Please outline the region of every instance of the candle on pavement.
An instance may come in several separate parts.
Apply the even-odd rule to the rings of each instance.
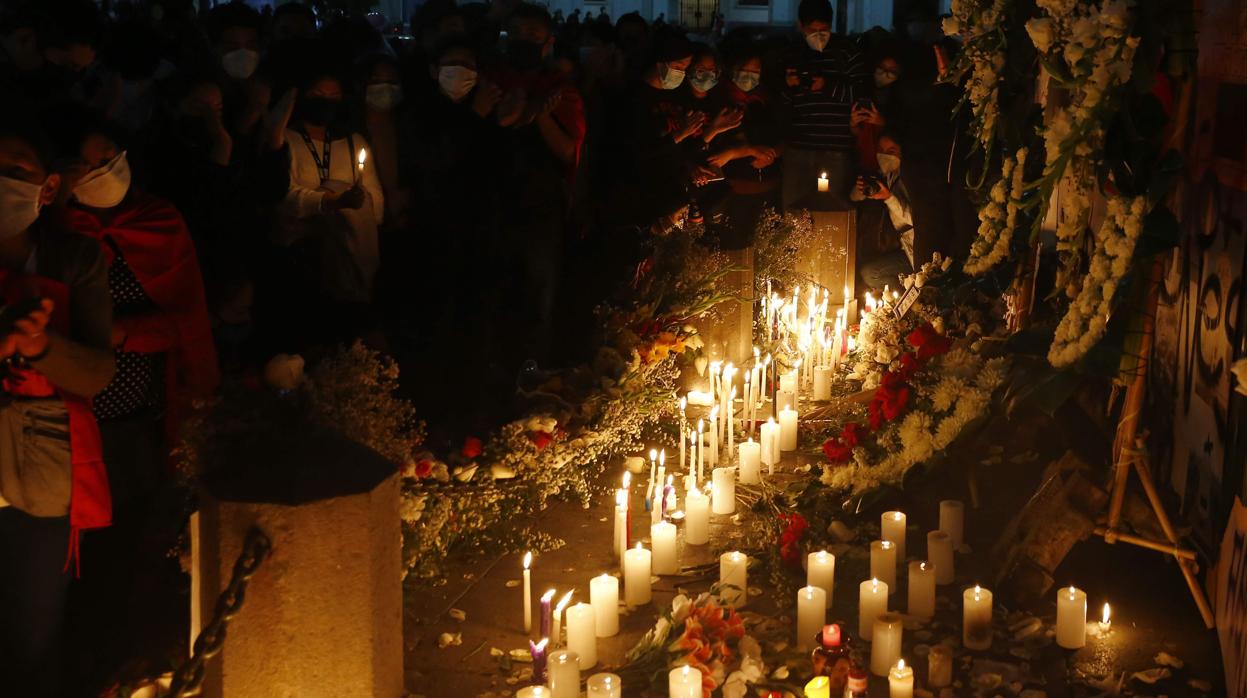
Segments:
[[[790,407],[786,407],[779,412],[780,434],[780,451],[795,451],[798,443],[798,414],[796,410]]]
[[[908,602],[907,611],[909,615],[919,618],[928,619],[934,615],[936,588],[935,571],[926,561],[910,561],[908,568]]]
[[[1068,649],[1078,649],[1085,646],[1087,605],[1085,592],[1072,586],[1061,589],[1057,592],[1056,640],[1060,647]]]
[[[807,585],[821,588],[826,592],[829,605],[834,593],[835,556],[825,550],[821,550],[807,554]]]
[[[963,594],[963,646],[972,650],[985,650],[990,649],[992,642],[992,600],[993,596],[991,591],[977,585],[972,588],[966,589]]]
[[[530,569],[532,558],[532,552],[526,552],[523,561],[523,613],[525,634],[531,633],[532,627],[532,610],[531,573]]]
[[[595,630],[598,637],[610,637],[616,635],[619,629],[619,614],[618,610],[619,596],[619,579],[606,573],[590,580],[590,600],[595,612]]]
[[[693,668],[686,664],[671,670],[669,674],[668,687],[668,698],[702,698],[703,694],[702,676],[700,670]]]
[[[862,582],[859,587],[859,618],[858,633],[860,638],[866,641],[871,641],[875,618],[887,612],[888,590],[887,585],[876,578]]]
[[[548,682],[552,698],[579,698],[579,679],[580,675],[579,658],[576,652],[569,650],[561,650],[551,653],[548,659]]]
[[[579,669],[590,669],[597,663],[596,612],[590,604],[578,603],[567,609],[566,616],[566,622],[568,641],[566,647],[579,657]]]
[[[587,698],[623,698],[621,677],[612,673],[598,673],[589,677],[586,683],[587,693]]]
[[[740,471],[739,480],[741,484],[758,484],[760,480],[761,445],[750,438],[745,442],[741,442],[738,446],[738,454]]]
[[[912,668],[906,665],[903,659],[899,659],[897,664],[889,671],[889,698],[914,698],[914,677]]]
[[[955,579],[955,573],[953,549],[951,539],[945,531],[930,531],[928,535],[928,544],[927,561],[935,570],[937,584],[942,585],[952,584]]]
[[[906,543],[907,517],[902,511],[889,511],[881,515],[881,539],[892,542],[896,548],[896,554],[898,562],[904,562],[906,558]]]
[[[678,566],[676,526],[670,522],[662,521],[651,526],[651,539],[653,570],[654,575],[672,575],[678,573]]]
[[[735,468],[723,467],[725,468],[715,468],[712,473],[712,501],[713,513],[719,515],[729,515],[734,513],[736,500],[735,491]]]
[[[817,640],[825,621],[827,604],[827,595],[825,590],[820,587],[812,586],[807,586],[797,591],[797,613],[796,642],[798,650],[807,651],[818,645]]]
[[[952,668],[953,652],[949,646],[942,644],[931,645],[928,655],[928,677],[927,684],[929,688],[940,688],[949,686],[952,681]]]
[[[652,597],[651,580],[651,552],[643,548],[639,541],[636,547],[625,552],[623,564],[625,591],[625,602],[628,607],[635,607],[650,603]]]
[[[720,598],[723,603],[738,609],[744,606],[747,598],[747,556],[739,551],[725,552],[720,557]]]
[[[874,675],[882,677],[887,676],[890,670],[900,658],[903,628],[901,615],[895,613],[882,613],[875,619],[872,631],[870,669]]]
[[[887,584],[891,594],[896,588],[896,574],[897,562],[896,547],[890,541],[882,540],[872,541],[870,548],[871,576]]]

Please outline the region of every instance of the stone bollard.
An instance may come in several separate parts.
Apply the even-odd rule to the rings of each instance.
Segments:
[[[399,698],[403,693],[401,550],[399,478],[394,465],[372,451],[329,430],[310,426],[293,433],[243,445],[221,460],[232,464],[205,476],[199,515],[198,547],[193,574],[198,575],[200,614],[204,625],[214,618],[217,598],[227,585],[249,528],[258,526],[272,541],[271,553],[251,580],[241,610],[229,624],[222,652],[208,662],[203,694],[209,698],[321,696]]]

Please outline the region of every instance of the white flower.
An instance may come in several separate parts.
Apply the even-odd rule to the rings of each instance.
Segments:
[[[685,594],[678,594],[672,601],[672,622],[676,624],[683,623],[686,618],[690,615],[692,608],[692,602]]]
[[[893,345],[883,343],[879,343],[876,348],[875,357],[877,363],[884,364],[889,364],[898,357],[900,352],[899,348]]]
[[[932,440],[932,421],[930,415],[919,410],[914,410],[905,416],[902,420],[898,431],[903,448],[901,459],[911,465],[923,461],[932,455],[935,449]]]
[[[305,367],[305,360],[299,355],[289,355],[284,353],[273,356],[266,365],[264,371],[265,380],[268,385],[276,389],[285,391],[294,390],[300,387],[305,381],[304,371]]]
[[[1047,53],[1055,39],[1055,29],[1052,20],[1047,18],[1037,18],[1028,21],[1025,26],[1027,32],[1037,49],[1042,53]]]
[[[933,409],[937,412],[943,412],[951,408],[958,399],[965,388],[965,383],[959,378],[950,376],[943,379],[936,387],[932,394]]]

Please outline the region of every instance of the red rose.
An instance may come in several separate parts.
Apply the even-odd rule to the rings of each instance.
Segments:
[[[864,426],[853,421],[845,424],[840,435],[826,441],[823,446],[824,453],[830,462],[843,462],[851,459],[852,449],[859,445],[863,439],[868,433]]]
[[[464,442],[462,449],[462,453],[463,457],[470,459],[478,457],[483,452],[483,445],[481,439],[474,437],[467,437]]]
[[[888,373],[883,376],[882,384],[869,405],[870,422],[872,429],[878,430],[886,422],[892,421],[902,414],[909,401],[910,389],[901,376],[893,373]]]
[[[915,353],[905,353],[900,357],[901,368],[895,373],[907,382],[925,365],[925,360],[921,359]]]
[[[912,331],[906,338],[907,342],[917,349],[917,358],[924,361],[948,352],[951,347],[951,340],[940,334],[929,324],[925,324]]]
[[[553,441],[553,435],[544,431],[530,431],[528,437],[537,450],[541,450],[548,446]]]
[[[430,459],[422,459],[416,462],[415,472],[416,476],[421,479],[428,477],[432,473],[433,463]]]

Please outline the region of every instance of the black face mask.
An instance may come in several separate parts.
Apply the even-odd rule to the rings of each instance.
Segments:
[[[542,45],[522,40],[512,39],[507,45],[507,55],[512,66],[519,70],[524,71],[534,69],[540,66],[542,62]]]
[[[338,121],[341,117],[343,105],[341,101],[328,99],[320,97],[307,97],[300,102],[298,115],[301,120],[316,126],[326,127]]]

